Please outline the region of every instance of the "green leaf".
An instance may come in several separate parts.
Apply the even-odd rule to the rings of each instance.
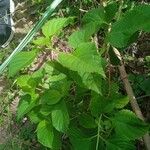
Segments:
[[[143,91],[148,95],[150,94],[150,78],[149,79],[145,79],[143,82],[141,82],[140,86]]]
[[[44,120],[40,122],[37,127],[37,133],[38,141],[43,145],[49,148],[53,148],[54,137],[53,128],[51,124],[45,120]]]
[[[53,145],[53,150],[60,150],[62,147],[62,142],[61,144],[62,138],[62,134],[54,129],[53,128],[54,136],[53,144],[52,147]]]
[[[72,150],[82,150],[84,149],[89,150],[93,150],[91,149],[90,148],[91,144],[91,140],[89,139],[79,139],[72,137],[70,137],[71,144],[72,144],[74,149]]]
[[[87,114],[82,114],[79,118],[79,124],[84,127],[87,128],[96,128],[97,126],[95,122],[95,120],[91,115]]]
[[[112,137],[112,138],[107,140],[106,145],[107,150],[135,150],[136,149],[133,142],[127,140],[121,137]]]
[[[74,34],[70,34],[72,35],[67,39],[70,41],[68,41],[71,47],[72,46],[73,48],[77,48],[79,45],[79,44],[87,42],[89,42],[92,35],[98,31],[100,27],[99,25],[92,22],[91,22],[87,24],[83,27],[84,28],[78,31],[72,33]],[[92,29],[91,27],[92,25]]]
[[[22,99],[20,99],[19,104],[17,110],[17,118],[18,120],[22,118],[25,114],[26,113],[26,109],[29,107],[31,100],[31,96],[30,95],[26,95],[20,98]]]
[[[37,51],[35,50],[31,50],[33,51],[25,52],[21,52],[15,56],[11,62],[8,67],[9,71],[9,76],[12,77],[16,74],[22,69],[28,66],[29,65],[30,65],[37,55]]]
[[[104,97],[100,95],[97,95],[99,94],[93,92],[92,97],[90,102],[90,106],[91,114],[96,117],[98,117],[100,114],[105,113],[110,113],[114,108],[115,107],[113,101],[108,99],[106,98],[108,97]]]
[[[92,96],[89,107],[90,107],[91,114],[95,117],[98,117],[101,112],[101,109],[100,111],[101,107],[100,102],[100,96],[99,98],[98,94],[94,94],[93,92]]]
[[[17,78],[17,80],[16,84],[25,92],[29,94],[33,97],[34,97],[38,94],[35,93],[36,86],[41,82],[44,75],[44,73],[43,69],[41,69],[37,71],[30,75],[26,75],[20,76]]]
[[[112,119],[113,126],[115,127],[116,134],[122,137],[122,138],[126,138],[128,140],[133,140],[141,137],[142,136],[148,131],[149,127],[148,125],[138,118],[137,117],[134,113],[128,110],[123,110],[117,113],[116,114]]]
[[[40,107],[38,107],[34,109],[30,112],[28,114],[29,117],[31,122],[35,124],[36,124],[43,120],[45,118],[39,113]]]
[[[99,94],[93,92],[92,95],[92,97],[90,103],[90,108],[92,115],[97,117],[98,116],[102,113],[109,113],[114,110],[116,109],[120,109],[127,105],[129,102],[129,98],[126,96],[121,95],[118,91],[119,89],[118,85],[114,83],[110,84],[107,88],[107,85],[105,85],[105,82],[101,82],[103,91],[102,92],[103,95],[99,95]],[[106,92],[107,90],[108,92],[108,93]]]
[[[40,46],[50,45],[51,43],[50,44],[50,39],[45,37],[40,37],[33,41],[34,44]]]
[[[148,5],[139,5],[141,6],[134,7],[133,10],[127,12],[120,20],[113,24],[112,29],[108,36],[108,40],[111,44],[113,46],[118,48],[122,48],[127,46],[131,43],[133,42],[133,38],[137,32],[137,31],[141,31],[141,30],[146,32],[150,32],[150,6]]]
[[[42,105],[40,109],[40,113],[45,116],[51,115],[50,114],[52,111],[54,107],[53,105],[49,105],[45,104],[47,105]]]
[[[98,24],[99,26],[103,24],[104,22],[105,24],[105,19],[106,21],[105,16],[104,8],[102,7],[98,7],[100,8],[93,9],[89,11],[84,15],[83,20],[84,23],[94,22]]]
[[[45,103],[49,105],[53,105],[59,102],[62,97],[62,96],[59,91],[55,90],[46,90],[43,94],[41,98],[42,105],[44,103],[45,105]]]
[[[122,94],[118,94],[115,96],[114,97],[115,108],[121,109],[122,108],[126,106],[129,102],[129,98],[126,96],[120,95]]]
[[[73,21],[73,18],[57,18],[53,19],[49,21],[42,27],[42,31],[43,33],[47,38],[57,34],[59,34],[59,32],[60,32],[62,28],[66,27],[67,25]]]
[[[93,91],[94,91],[99,94],[102,94],[101,89],[101,83],[102,77],[100,75],[92,73],[93,74],[87,73],[80,73],[80,75],[82,79],[82,81],[85,87]]]
[[[19,76],[17,79],[17,80],[16,84],[21,88],[22,88],[23,91],[29,92],[33,91],[34,87],[29,84],[28,82],[31,77],[29,76],[31,75],[22,75],[24,76]]]
[[[91,149],[90,148],[92,143],[91,142],[91,138],[86,135],[79,129],[77,127],[71,126],[68,131],[69,136],[72,146],[73,144],[73,149],[76,150],[84,150],[82,149],[89,150],[93,150]]]
[[[53,109],[51,116],[52,114],[52,123],[56,130],[61,131],[59,132],[64,132],[68,129],[69,121],[70,123],[69,118],[69,116],[66,105],[64,101],[60,101],[62,102],[58,103],[54,110]]]
[[[109,22],[114,19],[115,15],[118,10],[118,6],[117,2],[113,2],[109,3],[104,9],[105,9],[105,14],[107,22]]]
[[[92,43],[84,43],[80,45],[79,46],[76,50],[76,51],[71,54],[61,53],[58,58],[58,62],[65,67],[66,67],[71,70],[76,71],[80,73],[97,73],[105,77],[104,70],[103,72],[102,60],[98,54],[96,48],[96,46]]]

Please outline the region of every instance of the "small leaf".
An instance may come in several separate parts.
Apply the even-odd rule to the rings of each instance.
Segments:
[[[41,98],[41,102],[44,103],[48,104],[49,105],[53,105],[59,102],[62,97],[62,96],[59,91],[53,90],[48,90],[44,92]]]
[[[86,87],[91,90],[94,91],[99,94],[102,94],[101,89],[101,83],[102,77],[100,75],[92,73],[93,74],[87,73],[80,73],[80,75],[82,79],[82,81],[85,86]]]
[[[38,141],[43,145],[49,148],[53,148],[54,136],[53,129],[52,125],[45,120],[44,120],[40,122],[37,127],[37,133]]]
[[[115,1],[110,3],[103,9],[105,9],[105,13],[107,22],[109,22],[114,19],[115,15],[118,10],[118,6],[117,1],[116,3]]]
[[[92,97],[90,103],[90,108],[92,115],[97,117],[98,116],[102,113],[109,113],[114,110],[116,109],[120,109],[127,105],[129,101],[129,98],[126,96],[121,95],[118,91],[116,84],[111,84],[110,87],[112,88],[106,89],[110,91],[109,92],[106,96],[103,92],[103,95],[99,95],[99,94],[93,92],[92,95]],[[103,83],[100,84],[104,85]]]
[[[61,132],[65,132],[68,128],[69,122],[69,116],[66,105],[64,101],[62,101],[58,104],[57,105],[54,110],[53,109],[51,116],[52,114],[52,123],[53,125],[56,129],[57,130]]]
[[[16,55],[11,62],[8,67],[9,71],[9,76],[12,77],[16,74],[22,69],[28,66],[29,65],[30,65],[37,55],[37,51],[35,50],[27,52],[21,52]]]
[[[104,96],[98,95],[99,94],[93,92],[92,97],[90,104],[90,106],[91,114],[96,117],[98,117],[100,114],[105,113],[109,113],[113,110],[115,106],[112,100],[107,99],[107,97],[102,97]]]
[[[129,99],[128,96],[123,96],[120,94],[119,94],[115,97],[114,98],[115,108],[116,108],[120,109],[124,107],[129,103]]]
[[[70,41],[68,41],[71,47],[72,46],[73,48],[77,48],[79,45],[79,44],[87,42],[89,42],[92,35],[97,32],[100,28],[100,27],[99,25],[92,22],[89,23],[85,25],[84,25],[83,29],[82,29],[78,31],[72,33],[74,34],[70,34],[72,35],[67,39]],[[92,25],[92,29],[91,27]]]
[[[102,7],[98,7],[100,8],[93,9],[89,11],[84,15],[83,20],[84,23],[94,22],[98,24],[99,26],[103,24],[103,22],[104,24],[106,19],[105,18],[104,8]]]
[[[116,114],[112,119],[112,122],[115,128],[116,134],[127,139],[128,140],[134,140],[141,137],[142,136],[148,131],[149,127],[148,125],[138,118],[136,116],[134,113],[128,110],[123,110],[117,113]]]
[[[22,99],[20,99],[19,104],[17,110],[17,118],[18,120],[22,118],[25,114],[26,113],[26,109],[29,107],[31,100],[31,96],[30,95],[26,95],[20,98]]]
[[[84,127],[87,128],[96,128],[97,126],[94,119],[91,115],[87,114],[82,114],[79,118],[79,124]]]
[[[42,31],[43,33],[47,38],[57,34],[61,31],[61,29],[65,27],[74,20],[72,19],[74,18],[57,18],[53,19],[49,21],[42,27]]]
[[[32,110],[32,111],[28,113],[28,117],[29,117],[31,122],[35,124],[36,124],[43,120],[43,116],[39,113],[39,107],[36,108]]]
[[[33,91],[34,87],[29,84],[28,82],[31,77],[29,76],[31,75],[23,75],[25,76],[21,76],[17,78],[17,80],[16,84],[21,88],[22,88],[23,91],[29,92]]]
[[[51,44],[50,41],[50,39],[45,37],[40,37],[33,41],[34,44],[40,46],[45,46],[46,44],[46,46]]]
[[[40,109],[40,113],[45,116],[51,115],[50,114],[52,111],[54,107],[53,105],[49,105],[45,104],[47,105],[42,105]]]
[[[41,82],[44,75],[44,73],[43,69],[41,69],[37,71],[30,75],[23,75],[18,77],[17,80],[16,84],[25,92],[31,95],[32,97],[35,96],[35,90],[37,85]]]

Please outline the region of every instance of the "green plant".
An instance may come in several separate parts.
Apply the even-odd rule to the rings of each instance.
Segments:
[[[20,75],[16,80],[16,84],[21,90],[19,108],[18,106],[17,116],[19,120],[25,115],[29,117],[31,122],[37,124],[37,128],[36,130],[38,141],[44,146],[54,150],[59,149],[65,145],[65,149],[82,150],[80,149],[91,150],[98,150],[102,149],[113,150],[131,150],[135,149],[135,141],[149,131],[149,125],[137,117],[127,106],[129,102],[129,98],[120,91],[119,84],[115,82],[113,74],[110,71],[110,64],[119,65],[120,61],[113,51],[113,47],[117,48],[121,51],[137,39],[139,31],[150,32],[150,22],[149,18],[150,14],[150,5],[143,5],[135,6],[124,13],[122,11],[123,3],[121,8],[117,2],[112,2],[103,7],[94,8],[86,13],[81,20],[83,25],[80,29],[72,33],[68,38],[68,45],[72,48],[72,52],[60,52],[60,50],[53,45],[53,40],[56,36],[60,38],[65,36],[62,31],[63,28],[69,28],[73,23],[75,19],[74,17],[62,18],[56,18],[49,21],[43,26],[42,31],[43,35],[34,40],[35,48],[28,52],[21,52],[15,56],[13,60],[9,65],[9,77],[14,77],[22,69],[31,64],[36,56],[40,49],[46,52],[47,56],[49,54],[49,50],[53,50],[58,57],[53,60],[46,60],[44,65],[36,71],[31,74]],[[100,31],[105,34],[101,48],[95,39]],[[67,145],[63,144],[64,141],[67,141]]]

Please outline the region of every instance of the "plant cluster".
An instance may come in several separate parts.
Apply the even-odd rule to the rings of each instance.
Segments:
[[[37,39],[33,41],[32,50],[28,51],[24,51],[17,54],[8,67],[8,73],[9,77],[16,77],[16,84],[19,89],[20,100],[17,112],[17,119],[19,120],[26,116],[30,119],[31,122],[37,125],[36,132],[38,141],[44,146],[53,150],[58,150],[62,148],[70,150],[95,150],[134,150],[136,141],[149,131],[149,124],[139,119],[130,109],[129,104],[129,98],[120,89],[120,80],[116,79],[116,74],[113,74],[111,69],[120,65],[120,60],[113,49],[116,48],[121,52],[131,44],[137,40],[140,31],[146,32],[150,32],[150,6],[145,4],[137,5],[131,2],[122,3],[114,1],[105,3],[105,6],[99,6],[88,11],[81,17],[81,27],[72,32],[78,22],[77,16],[60,17],[49,20],[42,28],[42,34]],[[19,74],[20,70],[27,67],[34,62],[41,50],[46,56],[41,65],[34,71],[23,70],[23,74]],[[67,39],[67,45],[65,45],[65,51],[60,48],[58,43],[54,44],[56,37],[60,39]],[[51,54],[53,59],[47,59]],[[84,1],[84,3],[92,3],[89,1]],[[71,35],[67,34],[71,31]]]

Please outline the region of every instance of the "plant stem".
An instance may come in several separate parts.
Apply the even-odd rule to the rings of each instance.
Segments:
[[[98,150],[99,144],[100,135],[100,131],[101,125],[100,124],[102,115],[101,114],[98,120],[98,125],[97,136],[96,149],[97,150]]]

